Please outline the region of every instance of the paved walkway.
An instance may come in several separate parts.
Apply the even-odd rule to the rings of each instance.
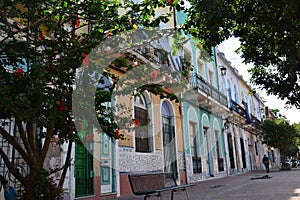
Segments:
[[[263,171],[255,171],[239,175],[221,178],[214,178],[196,183],[195,186],[188,188],[190,200],[300,200],[300,168],[293,168],[292,170],[286,171],[281,171],[273,169],[270,173],[267,174]],[[185,192],[176,192],[174,195],[174,200],[186,200]],[[118,200],[142,200],[143,196],[126,196],[128,197],[115,198]],[[170,192],[164,192],[161,199],[165,200],[170,199]],[[269,179],[252,179],[254,178],[258,178],[265,175],[273,177]],[[160,198],[152,197],[148,200],[154,200]]]

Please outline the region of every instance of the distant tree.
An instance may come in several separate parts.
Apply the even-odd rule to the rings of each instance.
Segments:
[[[299,151],[299,149],[298,145],[292,145],[288,150],[287,152],[287,156],[290,157],[295,157]]]
[[[290,104],[300,108],[300,87],[299,83],[300,65],[300,53],[299,49],[300,39],[300,33],[298,29],[300,25],[300,19],[299,15],[300,5],[297,1],[261,0],[250,1],[246,0],[189,0],[190,6],[185,9],[188,16],[183,28],[188,33],[199,39],[206,50],[211,52],[211,47],[214,47],[230,37],[234,37],[238,38],[241,44],[239,50],[245,63],[253,63],[254,67],[250,71],[252,74],[252,82],[262,88],[266,89],[267,93],[276,95],[282,99],[286,98]]]
[[[281,114],[279,109],[271,109],[271,111],[276,117],[277,118],[288,119],[283,115]]]
[[[293,125],[297,131],[298,132],[300,133],[300,122],[298,123],[294,123]]]
[[[289,150],[290,149],[295,146],[299,144],[300,132],[299,133],[295,127],[296,126],[290,125],[288,121],[283,119],[277,119],[273,120],[267,119],[263,122],[262,127],[262,131],[261,135],[263,139],[263,143],[268,145],[269,146],[279,149],[283,159],[285,159]]]

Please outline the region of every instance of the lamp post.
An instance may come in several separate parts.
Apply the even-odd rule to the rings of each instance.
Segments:
[[[181,65],[181,69],[182,71],[186,70],[187,64],[187,62],[185,58],[184,57],[180,57]]]
[[[225,129],[229,129],[229,124],[230,124],[228,120],[226,118],[225,124],[224,122],[224,127]]]
[[[223,64],[222,66],[220,66],[221,75],[224,76],[226,75],[227,68],[226,67],[225,68]]]

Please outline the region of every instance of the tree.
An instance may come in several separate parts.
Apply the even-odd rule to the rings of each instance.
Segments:
[[[183,28],[188,33],[199,39],[207,51],[211,51],[211,47],[214,47],[230,37],[234,37],[238,38],[241,44],[238,50],[245,63],[253,63],[254,67],[249,71],[253,74],[251,81],[261,88],[266,89],[267,93],[276,95],[282,99],[286,98],[288,104],[294,105],[300,109],[300,103],[299,99],[300,95],[299,77],[300,71],[300,49],[299,45],[300,41],[300,33],[298,30],[300,23],[300,19],[298,13],[300,9],[300,5],[294,1],[264,0],[257,0],[253,1],[243,0],[192,0],[188,2],[192,5],[184,11],[189,15]]]
[[[290,148],[294,147],[294,146],[299,144],[300,134],[293,125],[290,125],[288,121],[283,119],[277,119],[273,120],[267,119],[263,122],[262,127],[262,131],[261,135],[263,139],[263,143],[268,145],[269,146],[279,149],[283,159],[286,159],[287,154]]]
[[[279,109],[271,109],[271,111],[276,117],[277,118],[287,119],[286,118],[285,116],[281,114]]]
[[[290,147],[287,152],[287,156],[292,157],[296,156],[299,152],[299,147],[296,145],[294,145]]]
[[[138,24],[145,27],[155,27],[162,21],[168,20],[165,15],[155,16],[154,8],[163,7],[169,2],[157,1],[145,1],[138,5],[129,3],[122,4],[118,1],[89,0],[85,1],[61,0],[39,1],[23,0],[21,4],[17,1],[1,1],[0,22],[0,118],[14,120],[23,144],[18,143],[15,138],[5,129],[5,120],[0,128],[0,134],[19,153],[29,169],[27,174],[20,173],[14,166],[2,148],[0,148],[0,155],[8,169],[25,188],[23,199],[55,199],[61,191],[70,161],[71,150],[73,141],[78,141],[73,121],[72,104],[72,98],[73,86],[76,69],[82,65],[88,65],[87,56],[92,49],[111,35],[134,29]],[[68,141],[67,157],[62,167],[50,170],[42,168],[50,144],[53,137],[57,137],[60,144]],[[111,136],[115,136],[116,125],[112,122],[106,123],[108,119],[104,108],[98,107],[100,113],[104,115],[100,121],[107,126],[106,133]],[[61,172],[60,182],[56,186],[49,176],[57,172]],[[104,97],[102,92],[98,98]]]

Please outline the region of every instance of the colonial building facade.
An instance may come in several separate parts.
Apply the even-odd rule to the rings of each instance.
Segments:
[[[228,176],[244,173],[262,168],[262,156],[267,153],[272,161],[272,167],[280,166],[278,150],[264,145],[259,137],[260,126],[266,116],[266,110],[263,102],[257,94],[253,94],[250,86],[243,79],[227,59],[223,53],[216,48],[212,49],[213,55],[207,60],[201,59],[202,50],[198,49],[188,37],[181,50],[175,56],[171,50],[172,41],[164,37],[139,49],[134,49],[133,53],[137,58],[137,63],[153,64],[153,71],[150,75],[155,81],[161,68],[169,66],[170,74],[162,75],[157,83],[163,84],[170,83],[174,85],[182,79],[186,80],[185,84],[179,91],[174,90],[178,88],[163,87],[164,94],[175,92],[180,101],[176,102],[153,94],[147,90],[138,95],[126,95],[105,103],[108,107],[123,103],[128,109],[128,115],[134,120],[130,130],[123,129],[119,130],[124,136],[126,140],[116,140],[103,133],[98,134],[93,126],[84,130],[93,133],[93,139],[86,146],[74,145],[72,151],[73,158],[64,186],[64,199],[101,199],[132,194],[128,178],[128,173],[161,171],[173,173],[177,180],[178,184],[197,182],[217,177]],[[54,138],[46,160],[45,168],[59,165],[65,161],[67,145],[58,146]],[[161,24],[162,28],[171,27],[184,22],[186,15],[181,12],[177,12],[169,24]],[[5,141],[1,140],[2,147],[7,151],[13,161],[18,161],[16,165],[25,170],[17,155],[9,146],[5,146]],[[119,68],[111,67],[110,72],[121,78],[126,73]],[[13,136],[18,136],[13,120],[10,119],[8,128]],[[0,159],[0,166],[3,167],[2,173],[8,176],[7,170]],[[171,76],[172,72],[177,72],[176,76]],[[164,9],[158,12],[163,13]],[[121,113],[116,112],[116,116]],[[78,133],[84,135],[88,133]]]
[[[128,177],[128,173],[163,171],[173,173],[177,179],[178,184],[197,182],[216,177],[229,176],[254,170],[262,169],[261,159],[264,154],[268,154],[272,158],[278,156],[278,151],[265,146],[259,137],[260,125],[265,117],[265,106],[259,96],[251,92],[251,87],[246,83],[238,72],[218,49],[214,48],[212,57],[207,60],[201,59],[201,52],[191,41],[190,37],[175,57],[171,52],[171,41],[165,38],[153,43],[148,47],[138,50],[138,56],[140,60],[161,66],[167,65],[171,70],[182,72],[189,68],[186,85],[182,91],[175,93],[182,100],[178,103],[158,96],[146,91],[138,96],[125,96],[117,99],[115,103],[122,103],[128,106],[130,114],[135,121],[133,130],[120,130],[125,136],[126,140],[114,140],[104,135],[100,135],[100,144],[91,147],[96,158],[100,155],[99,159],[88,158],[88,154],[84,157],[85,165],[80,164],[79,147],[75,147],[74,151],[75,161],[70,171],[70,177],[76,183],[70,188],[71,183],[66,185],[70,193],[71,198],[107,198],[117,196],[124,196],[132,194]],[[185,20],[186,14],[177,11],[175,21],[179,24]],[[159,83],[176,81],[180,79],[163,77]],[[157,50],[158,45],[168,54],[163,57]],[[117,69],[113,69],[111,72],[122,77],[124,73]],[[83,166],[86,170],[84,176],[80,176],[82,171],[79,167]],[[276,157],[272,166],[280,165]],[[163,24],[163,27],[173,27],[175,24]],[[165,88],[165,92],[175,92],[170,88]],[[80,177],[87,180],[83,186]],[[82,188],[91,188],[81,192]]]

